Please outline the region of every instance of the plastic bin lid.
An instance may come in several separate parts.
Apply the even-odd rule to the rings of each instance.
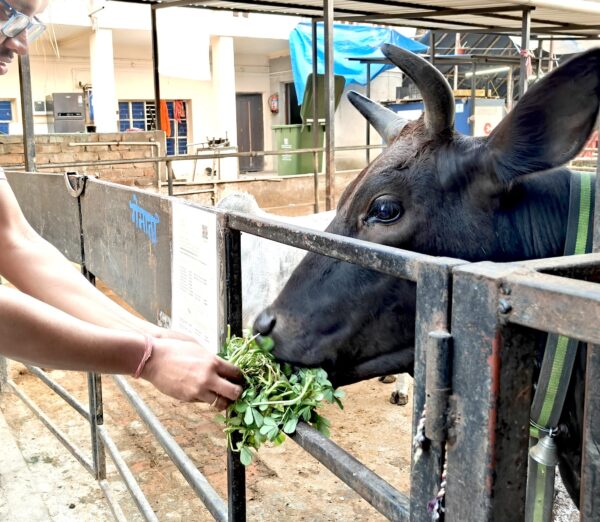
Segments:
[[[302,104],[300,108],[300,113],[302,120],[305,124],[313,120],[313,113],[312,104],[313,90],[312,73],[308,75],[306,87]],[[325,120],[325,101],[324,97],[325,85],[325,78],[323,74],[317,74],[317,114],[318,120]],[[334,106],[337,110],[345,85],[345,78],[341,75],[334,75],[334,89],[335,95]]]

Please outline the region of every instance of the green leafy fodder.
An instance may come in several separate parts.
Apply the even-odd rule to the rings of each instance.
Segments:
[[[277,445],[285,441],[285,434],[290,434],[294,432],[299,421],[303,420],[328,437],[330,422],[316,411],[324,401],[336,404],[343,409],[341,401],[344,395],[343,391],[334,389],[324,370],[303,368],[294,371],[290,365],[278,363],[272,353],[273,341],[269,338],[259,338],[248,335],[243,337],[229,336],[220,356],[239,367],[246,381],[245,389],[239,399],[228,407],[225,417],[219,416],[220,421],[224,422],[229,445],[233,451],[240,451],[240,460],[245,465],[251,464],[254,454],[252,449],[256,450],[263,444],[267,442]]]

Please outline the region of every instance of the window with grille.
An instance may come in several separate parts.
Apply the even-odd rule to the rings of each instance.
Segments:
[[[0,100],[0,134],[9,134],[9,126],[13,119],[12,101],[8,100]]]
[[[167,155],[183,154],[187,154],[187,104],[183,101],[167,101],[167,107],[170,124],[170,134],[167,138],[166,142]]]
[[[154,101],[119,101],[119,128],[122,133],[134,129],[145,130],[147,131],[156,129],[155,119],[157,114]],[[167,136],[166,141],[167,155],[183,154],[187,154],[188,133],[187,124],[187,109],[188,105],[185,101],[177,100],[169,100],[166,102],[170,126],[170,131]]]
[[[119,101],[119,131],[124,132],[134,129],[145,131],[155,130],[155,103],[152,101]]]

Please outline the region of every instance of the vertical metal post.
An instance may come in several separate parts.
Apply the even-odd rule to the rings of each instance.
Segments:
[[[312,19],[311,24],[312,46],[312,90],[313,94],[312,101],[312,108],[313,124],[312,128],[313,144],[313,148],[320,147],[318,136],[319,136],[320,124],[318,116],[318,93],[317,89],[318,69],[317,26],[317,21]],[[313,159],[314,183],[314,212],[317,213],[320,211],[319,197],[320,199],[319,188],[319,153],[313,152]]]
[[[506,102],[506,106],[508,111],[512,110],[514,98],[514,91],[513,93],[514,86],[513,71],[513,67],[509,66],[507,73],[507,81]]]
[[[90,418],[90,424],[92,448],[92,460],[97,481],[106,479],[106,462],[104,446],[98,434],[98,426],[103,425],[103,409],[102,388],[101,375],[97,373],[88,373],[88,391]]]
[[[103,425],[103,410],[102,383],[100,374],[90,372],[87,374],[88,388],[89,415],[92,455],[92,462],[96,480],[100,481],[106,479],[106,458],[104,445],[100,436],[98,427]],[[84,276],[92,285],[96,285],[96,276],[87,269],[86,262],[85,239],[83,225],[82,202],[82,196],[85,185],[84,184],[82,190],[76,194],[77,199],[80,235],[81,271]],[[77,180],[80,183],[85,183],[85,178]]]
[[[326,130],[326,167],[325,171],[326,177],[326,210],[333,210],[335,203],[335,155],[334,151],[335,143],[335,124],[334,120],[335,108],[334,64],[333,41],[334,0],[324,0],[324,34],[325,56],[325,90],[326,102],[325,106]]]
[[[600,438],[600,345],[588,345],[587,350],[586,373],[582,451],[582,469],[580,499],[580,512],[582,521],[590,521],[597,520],[600,516],[600,499],[598,495],[597,488],[600,481],[600,450],[597,445]],[[595,202],[593,252],[600,253],[600,197],[596,197]],[[600,194],[600,176],[596,175],[596,194]],[[600,169],[600,155],[599,153],[597,169]],[[600,134],[600,124],[597,129]]]
[[[151,29],[152,51],[153,78],[155,106],[155,129],[160,131],[161,115],[161,106],[160,102],[161,98],[160,87],[159,62],[158,40],[157,23],[157,7],[153,4],[151,7]]]
[[[540,79],[543,71],[542,72],[542,67],[543,59],[542,61],[543,53],[543,41],[540,39],[538,39],[537,58],[536,70],[536,74],[537,78],[536,81]]]
[[[414,436],[422,416],[426,400],[426,360],[430,331],[450,328],[449,316],[451,293],[451,267],[431,266],[422,267],[417,284],[417,300],[415,350],[413,413],[412,431]],[[416,522],[432,519],[428,510],[428,502],[436,496],[440,487],[444,458],[444,444],[436,441],[428,441],[428,446],[417,461],[412,463],[411,472],[410,520]]]
[[[455,54],[459,54],[459,49],[461,54],[462,53],[461,42],[461,37],[460,33],[456,33],[455,36]],[[459,70],[458,65],[454,65],[453,82],[453,89],[456,90],[458,89],[458,80]]]
[[[24,149],[25,171],[32,172],[36,170],[35,162],[36,156],[33,115],[33,104],[30,65],[29,54],[19,56],[18,60],[19,64],[20,94],[21,98],[21,107],[23,127],[23,141]]]
[[[174,191],[173,189],[174,173],[171,160],[167,160],[166,163],[167,169],[168,191],[168,195],[173,197]]]
[[[477,72],[477,65],[475,61],[472,64],[471,90],[471,114],[469,118],[470,124],[471,136],[475,136],[475,122],[476,100]]]
[[[527,70],[528,56],[530,44],[531,14],[530,9],[525,9],[522,13],[521,49],[519,85],[519,97],[521,98],[525,93],[527,89]]]
[[[4,357],[0,356],[0,393],[2,393],[7,385],[8,377],[8,360]],[[0,286],[4,284],[2,276],[0,276]]]
[[[227,228],[225,232],[226,252],[226,279],[227,321],[233,335],[242,336],[242,282],[241,259],[241,235],[239,231]],[[246,492],[245,469],[239,458],[239,452],[235,452],[228,448],[227,462],[228,482],[228,521],[233,522],[241,522],[246,520]],[[239,440],[236,436],[232,440],[234,446]]]
[[[367,61],[366,68],[366,72],[367,76],[366,81],[366,97],[370,99],[371,93],[371,64]],[[366,143],[368,147],[371,144],[371,126],[368,120],[366,120]],[[368,165],[370,162],[370,149],[368,148],[366,150],[366,159]]]
[[[547,71],[549,72],[553,70],[554,66],[554,53],[555,43],[553,38],[551,36],[549,46],[549,55]]]
[[[452,309],[453,366],[452,379],[451,416],[455,424],[451,426],[447,453],[448,467],[446,498],[446,514],[448,520],[478,520],[511,521],[524,520],[529,437],[529,422],[532,387],[532,375],[536,350],[535,334],[531,330],[504,323],[511,311],[510,300],[511,289],[500,281],[508,279],[512,268],[482,263],[454,269]]]
[[[0,356],[0,393],[2,393],[7,385],[8,377],[7,359],[4,357]]]

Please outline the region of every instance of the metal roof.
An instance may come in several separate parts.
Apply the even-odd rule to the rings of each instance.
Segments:
[[[577,37],[600,38],[600,0],[580,0],[571,4],[557,0],[512,0],[501,2],[454,0],[403,1],[395,0],[334,0],[335,21],[349,21],[406,26],[456,32],[464,32],[520,34],[522,26],[522,10],[531,8],[531,33],[557,37]],[[222,10],[292,15],[315,18],[323,17],[323,0],[258,0],[254,1],[216,0],[191,1],[187,0],[120,0],[125,2],[152,5],[158,8],[167,7],[197,7]]]

